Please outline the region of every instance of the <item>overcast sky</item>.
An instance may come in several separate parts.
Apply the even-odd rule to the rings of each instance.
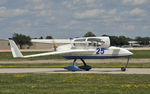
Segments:
[[[45,37],[49,35],[53,36],[55,38],[62,38],[79,37],[83,36],[86,32],[91,31],[98,36],[100,36],[104,34],[110,35],[114,35],[118,36],[122,35],[133,38],[137,36],[142,36],[142,37],[146,36],[150,37],[150,0],[0,0],[0,39],[7,39],[8,37],[12,37],[13,32],[14,33],[20,33],[31,36],[33,38],[42,36]]]

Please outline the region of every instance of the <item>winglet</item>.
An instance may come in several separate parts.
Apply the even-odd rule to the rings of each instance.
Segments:
[[[68,39],[73,40],[73,38],[71,37]]]
[[[8,38],[9,40],[13,40],[13,38]]]
[[[24,57],[23,56],[16,44],[11,37],[10,39],[9,37],[9,41],[11,48],[12,54],[14,58],[20,57]]]

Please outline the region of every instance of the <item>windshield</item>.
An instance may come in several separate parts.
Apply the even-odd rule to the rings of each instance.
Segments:
[[[88,46],[92,46],[97,47],[102,45],[102,40],[98,38],[89,38],[88,40],[87,38]]]
[[[97,38],[90,38],[86,41],[92,41],[101,42],[101,39]]]
[[[82,42],[86,40],[84,39],[77,39],[73,41],[76,41],[74,42],[79,41],[80,42],[81,41]]]
[[[73,43],[73,47],[76,48],[85,48],[86,46],[86,39],[84,38],[80,38],[82,39],[75,39]]]

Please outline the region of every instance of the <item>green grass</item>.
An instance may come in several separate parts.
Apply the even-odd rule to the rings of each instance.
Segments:
[[[0,94],[149,94],[150,90],[150,75],[127,75],[119,74],[115,75],[111,74],[0,74]]]
[[[38,60],[53,59],[62,59],[64,58],[60,56],[62,55],[58,55],[46,56],[37,57],[22,59],[23,58],[18,58],[14,59],[12,56],[11,52],[0,52],[0,60],[15,60],[13,61],[18,60]],[[134,56],[133,54],[132,58],[150,58],[150,50],[131,50],[131,52],[133,52]],[[23,55],[28,55],[31,54],[29,55],[33,54],[44,53],[42,52],[23,52]]]
[[[46,63],[42,64],[0,64],[0,68],[63,68],[67,66],[71,66],[73,64],[71,63]],[[125,64],[123,63],[89,63],[91,64],[88,64],[94,68],[119,68],[125,66]],[[128,68],[150,68],[150,63],[130,63],[128,66]],[[84,65],[81,63],[77,63],[77,67],[78,66]]]
[[[132,58],[150,58],[150,50],[131,50],[131,51],[133,54],[134,55],[130,57]]]

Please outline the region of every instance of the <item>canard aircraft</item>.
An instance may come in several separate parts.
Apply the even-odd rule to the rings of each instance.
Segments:
[[[127,62],[125,66],[126,67],[121,67],[121,71],[126,71],[126,69],[128,65],[130,57],[133,53],[132,53],[126,49],[117,47],[110,46],[110,41],[109,37],[85,37],[81,38],[78,38],[70,39],[70,42],[67,44],[60,46],[57,47],[53,39],[54,52],[49,52],[37,54],[23,56],[16,44],[11,37],[9,40],[13,57],[16,58],[25,58],[41,56],[52,55],[60,54],[61,55],[65,58],[68,59],[74,59],[73,64],[74,65],[66,67],[64,68],[70,71],[76,71],[80,69],[88,71],[89,70],[92,68],[91,66],[87,65],[84,59],[102,59],[113,58],[128,57]],[[83,66],[76,66],[76,60],[79,59],[83,62]],[[44,40],[42,41],[33,41],[35,42],[39,42],[50,43],[49,41]]]

